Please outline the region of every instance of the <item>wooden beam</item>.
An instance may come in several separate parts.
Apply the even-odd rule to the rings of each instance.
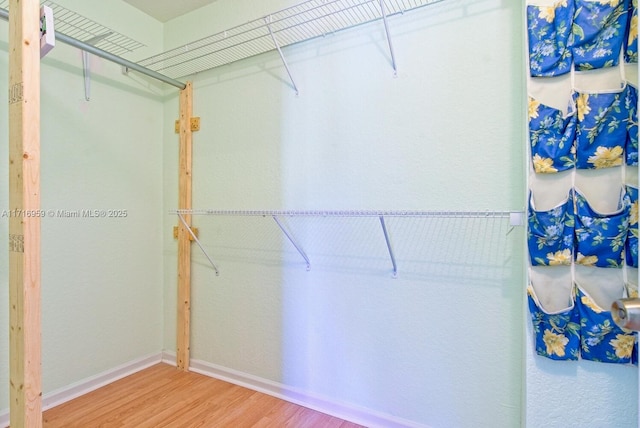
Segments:
[[[190,347],[190,321],[191,289],[191,236],[181,220],[178,224],[178,289],[177,330],[177,367],[185,371],[189,371]],[[191,128],[192,106],[192,82],[186,82],[186,88],[180,92],[179,145],[179,209],[192,209],[192,132]],[[191,215],[184,215],[185,222],[191,227]]]
[[[9,207],[11,215],[9,221],[10,357],[10,427],[42,427],[41,378],[41,300],[40,215],[40,29],[40,5],[38,0],[9,0]]]

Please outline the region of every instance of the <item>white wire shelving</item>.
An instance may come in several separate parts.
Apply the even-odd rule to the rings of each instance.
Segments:
[[[421,217],[444,218],[486,218],[484,217],[496,218],[503,217],[508,218],[514,213],[511,211],[452,211],[398,210],[229,210],[199,209],[185,210],[179,209],[171,212],[172,214],[193,215],[236,216],[261,216],[265,217],[269,216],[324,217],[377,217],[381,216],[390,217]]]
[[[308,0],[299,4],[212,35],[140,61],[140,65],[174,78],[183,77],[277,49],[286,65],[280,48],[337,32],[342,30],[378,20],[383,20],[394,67],[393,49],[386,18],[438,2],[443,0]]]
[[[89,43],[94,46],[105,51],[118,56],[132,52],[137,49],[144,47],[145,45],[111,29],[64,7],[50,0],[43,0],[40,4],[48,6],[53,10],[56,31],[78,40]],[[9,0],[0,0],[0,9],[9,9]]]
[[[213,267],[215,274],[219,276],[219,269],[200,241],[185,217],[202,215],[209,216],[271,217],[305,261],[307,270],[311,269],[311,263],[309,258],[302,247],[291,233],[279,219],[283,217],[317,217],[321,218],[338,217],[343,218],[350,217],[355,218],[369,217],[378,218],[385,240],[392,266],[392,277],[397,279],[398,267],[389,231],[385,219],[389,217],[400,218],[404,217],[423,218],[463,218],[486,219],[509,219],[511,227],[507,234],[516,226],[523,226],[524,211],[431,211],[409,210],[226,210],[204,209],[178,209],[169,212],[172,214],[177,215],[181,223]]]

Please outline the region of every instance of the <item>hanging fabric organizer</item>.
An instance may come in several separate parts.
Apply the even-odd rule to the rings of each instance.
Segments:
[[[527,293],[536,354],[555,360],[588,360],[607,363],[637,364],[637,334],[618,327],[613,321],[610,310],[612,303],[622,297],[638,297],[638,133],[637,122],[638,88],[637,41],[637,0],[526,0],[526,11],[528,62],[528,134],[529,178],[527,224],[527,238],[529,254],[529,278]]]

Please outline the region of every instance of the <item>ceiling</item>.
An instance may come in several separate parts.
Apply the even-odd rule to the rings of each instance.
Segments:
[[[126,2],[158,20],[162,22],[165,22],[218,0],[123,0]]]

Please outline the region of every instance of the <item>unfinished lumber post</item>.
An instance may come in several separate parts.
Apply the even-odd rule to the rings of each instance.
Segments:
[[[9,210],[9,268],[10,340],[10,426],[17,428],[32,428],[42,427],[41,375],[41,317],[40,194],[40,6],[39,0],[10,0],[9,5]]]
[[[185,225],[191,226],[191,214],[184,214],[185,224],[178,222],[178,289],[177,330],[176,353],[177,367],[185,371],[189,371],[190,347],[191,281],[191,236]],[[179,209],[192,210],[192,130],[191,126],[192,106],[192,82],[186,82],[186,88],[180,91],[179,144]]]

